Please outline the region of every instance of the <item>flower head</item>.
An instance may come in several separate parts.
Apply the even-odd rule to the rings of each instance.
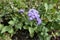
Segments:
[[[30,17],[34,17],[32,18],[34,19],[38,17],[40,17],[38,13],[40,13],[38,11],[34,9],[30,9],[28,12],[28,16]]]
[[[19,12],[20,13],[24,13],[24,9],[20,9]]]
[[[28,12],[29,20],[37,19],[36,20],[38,25],[41,24],[41,19],[38,17],[40,17],[39,12],[35,9],[30,9]]]

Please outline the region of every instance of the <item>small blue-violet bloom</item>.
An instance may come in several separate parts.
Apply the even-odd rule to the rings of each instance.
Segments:
[[[40,13],[38,11],[34,9],[30,9],[28,12],[28,16],[31,17],[33,17],[36,18],[41,16],[37,13]]]
[[[20,13],[24,13],[24,9],[20,9],[19,12]]]

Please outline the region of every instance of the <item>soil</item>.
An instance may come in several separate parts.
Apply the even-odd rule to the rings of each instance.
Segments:
[[[26,30],[22,29],[24,30],[19,30],[16,32],[17,33],[12,36],[12,40],[39,40],[39,36],[38,38],[37,33],[35,33],[33,38],[30,37],[28,30]],[[50,40],[60,40],[60,36],[53,37],[53,35]]]
[[[39,40],[39,39],[36,33],[35,33],[33,38],[30,37],[29,34],[28,30],[26,30],[22,29],[24,30],[19,30],[16,32],[17,33],[12,36],[12,40]]]

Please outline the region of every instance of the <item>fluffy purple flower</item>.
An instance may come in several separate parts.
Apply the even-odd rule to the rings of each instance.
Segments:
[[[20,9],[19,12],[20,13],[24,13],[24,9]]]
[[[38,13],[40,13],[38,11],[34,9],[30,9],[28,12],[28,16],[30,17],[34,16],[34,18],[40,17]]]
[[[40,17],[39,12],[35,9],[30,9],[28,12],[29,20],[37,19],[36,20],[38,25],[41,24],[41,19],[38,17]]]

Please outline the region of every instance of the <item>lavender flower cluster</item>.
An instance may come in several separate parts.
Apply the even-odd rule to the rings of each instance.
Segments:
[[[40,16],[38,11],[34,9],[30,9],[28,12],[29,20],[33,20],[36,19],[38,25],[42,23],[41,22]]]
[[[38,11],[34,9],[30,9],[28,12],[29,20],[33,20],[36,19],[38,25],[42,23],[41,22],[40,16]],[[20,13],[24,13],[24,10],[22,9],[19,10]]]

